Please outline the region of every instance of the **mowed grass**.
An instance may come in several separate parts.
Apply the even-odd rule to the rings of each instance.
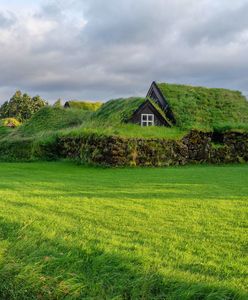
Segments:
[[[248,242],[247,238],[248,224],[248,166],[192,166],[180,168],[154,169],[107,169],[78,166],[71,163],[57,162],[59,163],[26,163],[0,164],[0,299],[219,299],[248,299]]]

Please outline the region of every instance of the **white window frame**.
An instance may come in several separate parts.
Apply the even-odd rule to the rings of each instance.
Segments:
[[[143,127],[154,126],[154,114],[141,114],[141,126]],[[149,117],[151,117],[151,120],[149,120]]]

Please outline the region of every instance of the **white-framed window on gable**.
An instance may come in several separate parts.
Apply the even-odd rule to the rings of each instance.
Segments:
[[[154,114],[141,114],[141,126],[154,126]]]

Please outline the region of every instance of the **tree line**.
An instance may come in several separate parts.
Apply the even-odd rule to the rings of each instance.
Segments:
[[[0,108],[0,119],[9,118],[14,118],[21,122],[23,122],[28,119],[43,107],[48,105],[48,102],[43,99],[39,96],[32,97],[27,94],[28,93],[23,93],[20,91],[16,91],[9,101],[4,102],[2,106]],[[61,102],[59,98],[54,104],[54,106],[61,106]]]

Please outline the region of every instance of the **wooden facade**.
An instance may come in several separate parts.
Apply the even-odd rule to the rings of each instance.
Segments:
[[[143,126],[153,126],[151,125],[158,126],[170,126],[170,125],[165,119],[159,111],[153,106],[149,100],[148,100],[142,104],[133,114],[129,121],[131,123],[137,124]],[[152,116],[153,114],[153,120],[149,120],[149,116]],[[144,118],[143,121],[142,123],[142,118]],[[145,118],[143,117],[146,116]]]
[[[147,99],[133,114],[129,121],[129,122],[143,126],[171,126],[175,123],[175,119],[172,112],[166,99],[163,95],[155,82],[153,82],[147,94]],[[153,106],[152,102],[156,103]]]

